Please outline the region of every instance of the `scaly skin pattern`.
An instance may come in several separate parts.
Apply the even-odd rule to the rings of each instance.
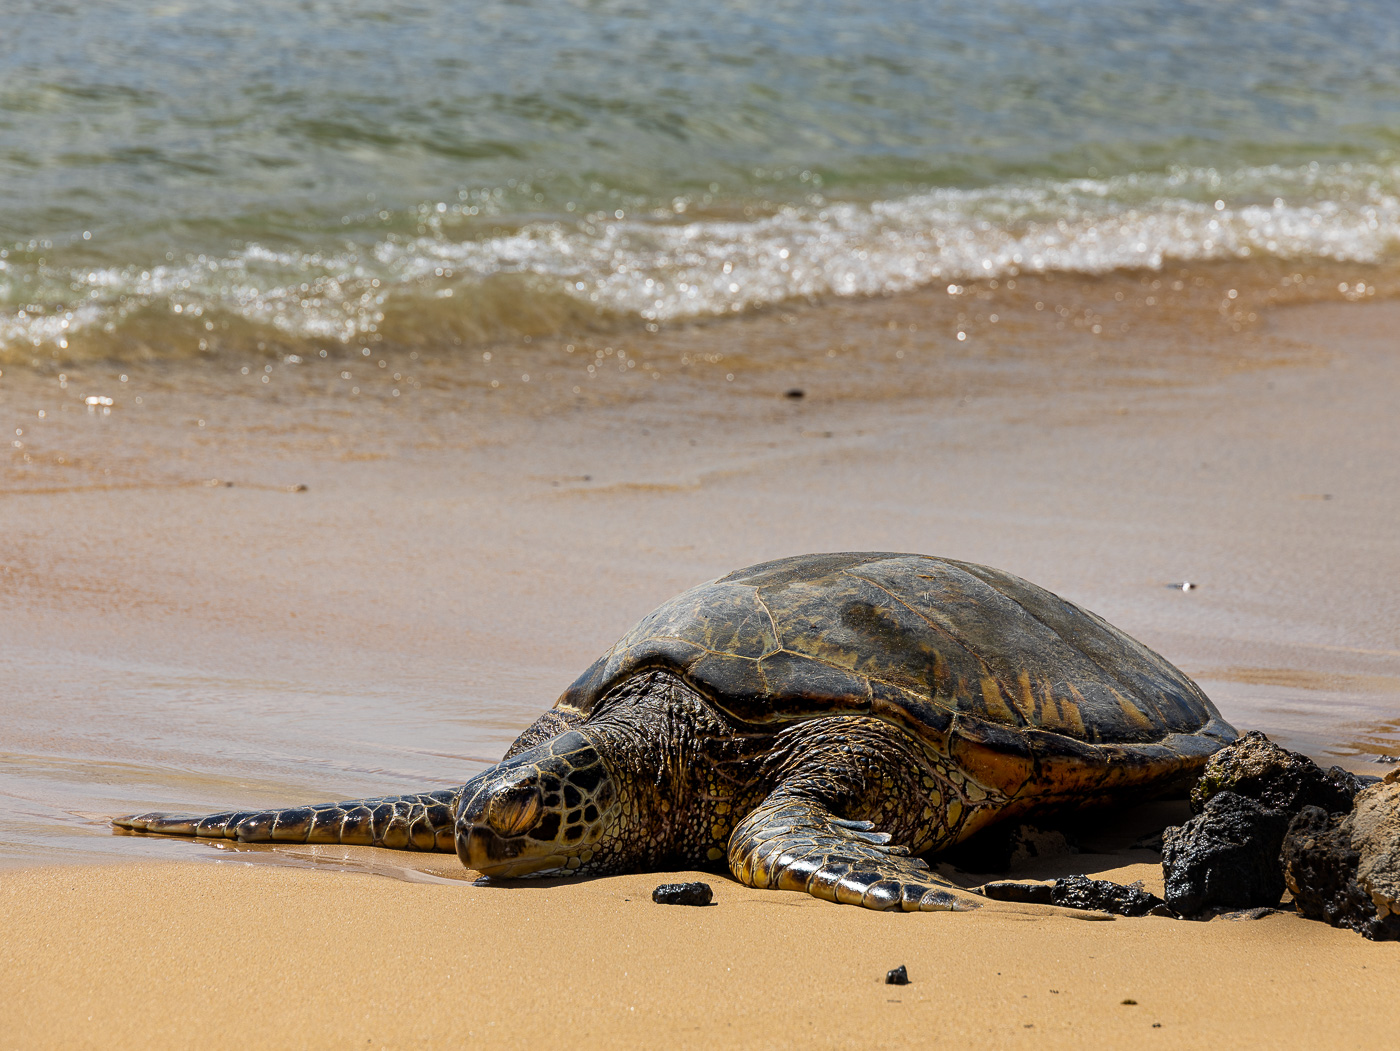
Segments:
[[[606,874],[684,866],[713,866],[725,858],[732,825],[764,796],[762,761],[772,745],[773,734],[738,732],[681,679],[664,672],[645,672],[619,685],[588,719],[553,740],[522,752],[466,787],[458,817],[458,853],[470,868],[514,875],[564,871]],[[529,801],[533,789],[542,794],[543,808],[559,812],[558,826],[547,814],[528,828],[512,828],[517,823],[496,800],[505,797]]]
[[[460,788],[392,797],[384,797],[274,810],[224,812],[206,816],[153,813],[117,818],[113,825],[124,830],[256,842],[366,845],[422,851],[452,851],[452,818],[460,799]]]
[[[561,840],[564,870],[604,873],[686,866],[711,866],[730,858],[735,826],[780,788],[857,822],[865,821],[909,852],[924,853],[957,840],[970,813],[992,803],[992,795],[898,729],[873,718],[844,717],[811,720],[774,733],[738,730],[725,721],[705,699],[673,675],[657,670],[623,683],[579,730],[552,741],[545,754],[526,750],[501,767],[495,781],[467,787],[462,813],[475,809],[482,817],[470,825],[459,819],[459,832],[475,837],[470,850],[459,837],[459,851],[468,865],[479,868],[530,856],[533,840]],[[500,833],[510,820],[479,800],[511,791],[523,795],[534,784],[541,786],[546,809],[563,803],[563,832],[547,821],[509,837]],[[850,836],[852,849],[864,850],[865,837]],[[607,770],[607,780],[596,781],[597,763]]]
[[[908,848],[890,844],[890,834],[875,831],[873,822],[839,819],[808,799],[778,793],[742,822],[733,836],[731,867],[736,878],[753,887],[806,892],[826,900],[879,910],[928,911],[966,911],[978,904],[951,889],[929,873],[924,859],[909,856]]]
[[[876,908],[939,909],[975,907],[932,876],[917,855],[957,841],[974,813],[998,804],[994,795],[900,729],[874,718],[846,716],[810,720],[775,731],[737,728],[683,680],[665,671],[649,671],[621,683],[586,719],[574,723],[552,711],[524,734],[504,761],[458,790],[274,811],[234,812],[198,818],[151,814],[117,820],[117,827],[137,831],[232,838],[252,842],[352,842],[409,849],[455,849],[466,865],[494,877],[618,873],[727,863],[736,877],[754,887],[805,890],[819,897]]]

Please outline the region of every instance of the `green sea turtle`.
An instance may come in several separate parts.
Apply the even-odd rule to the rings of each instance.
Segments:
[[[912,554],[842,553],[799,556],[749,567],[689,590],[651,613],[581,676],[513,745],[501,762],[457,789],[269,811],[236,811],[204,817],[146,814],[116,820],[126,830],[276,842],[369,844],[402,849],[456,851],[465,865],[490,877],[617,873],[726,863],[737,880],[755,887],[806,891],[821,898],[879,909],[931,910],[970,907],[977,899],[933,875],[924,859],[998,820],[1143,798],[1189,782],[1212,753],[1237,736],[1200,689],[1166,660],[1091,613],[1011,574],[968,563]]]

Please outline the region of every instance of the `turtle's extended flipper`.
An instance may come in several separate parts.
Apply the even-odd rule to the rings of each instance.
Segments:
[[[905,847],[889,845],[889,834],[873,832],[871,822],[839,820],[818,802],[799,797],[774,795],[735,828],[729,842],[729,867],[738,880],[756,888],[804,891],[822,899],[879,910],[900,909],[907,911],[961,911],[980,907],[974,897],[945,884],[932,875],[923,859],[909,856]]]
[[[148,813],[113,819],[113,826],[130,831],[238,840],[244,842],[271,842],[367,845],[422,851],[454,852],[454,817],[461,789],[261,811],[230,811],[206,816]]]

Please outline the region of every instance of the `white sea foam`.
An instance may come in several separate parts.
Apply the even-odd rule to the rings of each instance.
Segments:
[[[450,262],[479,274],[507,269],[573,279],[574,293],[619,311],[659,321],[732,312],[803,296],[876,294],[903,291],[926,283],[997,276],[1012,272],[1101,272],[1122,268],[1159,268],[1168,262],[1257,257],[1375,262],[1400,248],[1400,168],[1308,169],[1252,169],[1223,178],[1211,170],[973,190],[945,189],[872,204],[817,203],[791,207],[752,222],[702,221],[679,224],[618,220],[601,222],[593,235],[547,223],[486,242],[449,243],[426,237],[408,246],[384,246],[383,257],[412,273],[429,261]],[[1258,202],[1261,189],[1272,198]]]
[[[1173,262],[1255,258],[1378,262],[1400,254],[1400,165],[1341,165],[1250,168],[1224,174],[1208,169],[974,189],[941,189],[868,204],[810,199],[752,219],[684,219],[672,212],[529,223],[505,235],[471,240],[433,211],[422,236],[313,252],[275,251],[255,244],[219,258],[201,256],[166,266],[37,272],[30,288],[48,291],[61,308],[0,312],[0,348],[62,346],[70,334],[93,325],[117,326],[132,310],[156,308],[197,320],[217,311],[293,336],[350,343],[380,331],[390,300],[435,294],[466,303],[488,277],[523,274],[533,280],[514,309],[527,328],[532,296],[553,291],[604,310],[653,322],[730,314],[799,297],[865,295],[905,291],[925,284],[1030,272],[1098,273],[1121,268],[1160,268]],[[15,303],[22,264],[12,259],[0,271],[0,300]]]

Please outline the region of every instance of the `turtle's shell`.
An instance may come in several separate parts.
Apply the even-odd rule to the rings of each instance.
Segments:
[[[1201,690],[1165,659],[1090,612],[1014,575],[982,566],[921,555],[890,553],[841,553],[798,556],[749,567],[689,590],[648,615],[566,691],[556,706],[586,714],[617,684],[647,669],[664,668],[679,674],[741,727],[778,729],[798,721],[835,715],[872,715],[909,731],[931,751],[947,756],[1005,798],[1075,793],[1162,781],[1198,768],[1210,754],[1237,736]]]

